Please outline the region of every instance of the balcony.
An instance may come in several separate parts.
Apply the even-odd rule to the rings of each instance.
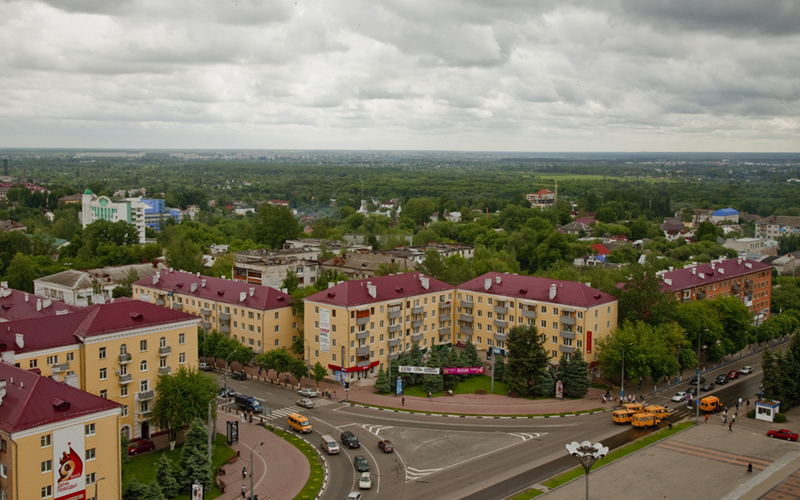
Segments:
[[[439,321],[449,321],[451,318],[450,314],[440,314],[439,319]]]
[[[696,297],[698,300],[705,299],[706,297],[706,293],[702,292],[698,292],[696,296]]]
[[[169,366],[159,367],[159,375],[171,374],[171,367]]]
[[[209,309],[201,308],[200,313],[201,311],[201,315],[205,316],[209,316],[211,313],[211,311]]]
[[[689,302],[691,301],[691,297],[683,297],[681,300],[681,302]]]
[[[470,309],[474,307],[475,303],[473,302],[464,301],[460,301],[460,305],[461,307],[470,308]]]
[[[424,337],[425,336],[421,333],[417,334],[413,334],[411,337],[412,341],[417,342],[422,341]]]
[[[738,284],[733,284],[731,288],[733,292],[738,292],[740,288],[740,285]]]
[[[442,311],[447,311],[449,314],[449,312],[451,309],[451,305],[449,304],[441,304],[440,303],[439,308]]]
[[[459,317],[460,321],[471,323],[474,321],[474,316],[470,315],[460,314]]]
[[[449,345],[451,342],[449,338],[445,336],[440,336],[436,342],[436,345]]]
[[[559,334],[562,338],[573,339],[575,338],[575,332],[563,330],[559,331]]]
[[[570,316],[565,316],[563,315],[559,317],[559,319],[562,324],[571,325],[575,325],[576,323],[576,318],[574,318]]]
[[[507,328],[508,326],[508,322],[506,321],[498,320],[494,320],[493,323],[496,327],[503,328]]]
[[[448,335],[451,333],[451,329],[448,327],[444,328],[440,328],[438,331],[438,334],[441,335]]]
[[[365,316],[367,317],[356,318],[356,324],[360,326],[361,325],[365,325],[370,322],[370,318],[369,316]]]
[[[473,328],[469,327],[461,326],[459,326],[459,331],[464,334],[471,335],[473,334]]]
[[[357,367],[363,367],[368,366],[372,363],[368,360],[364,360],[366,361],[358,361],[356,364]]]
[[[402,312],[401,310],[395,311],[391,311],[391,309],[388,313],[388,318],[391,319],[399,318],[402,316]]]
[[[370,331],[365,331],[367,330],[363,331],[356,332],[356,339],[358,339],[359,340],[368,338],[370,334]]]
[[[162,357],[168,356],[171,352],[171,346],[162,346],[164,347],[159,347],[159,355]]]
[[[507,341],[507,334],[501,333],[494,333],[493,336],[494,339],[498,341]]]
[[[423,326],[423,321],[421,320],[417,320],[419,321],[412,321],[411,323],[411,327],[414,328],[419,328]]]
[[[493,310],[495,313],[502,314],[507,314],[508,312],[508,307],[504,306],[494,306]]]
[[[520,314],[524,317],[534,319],[538,316],[535,310],[530,310],[522,309],[521,311],[520,309]]]
[[[356,355],[359,356],[368,356],[370,353],[370,347],[368,346],[363,346],[361,347],[357,347],[356,350]]]
[[[219,313],[219,320],[222,321],[228,321],[232,318],[231,317],[229,313]]]
[[[156,304],[160,306],[164,306],[165,304],[165,300],[161,298],[157,298],[156,300]]]
[[[129,383],[132,382],[132,374],[126,374],[120,374],[119,377],[119,383],[120,385],[124,385]]]
[[[402,330],[402,325],[390,325],[388,328],[388,332],[390,333],[394,333]]]
[[[69,362],[64,362],[66,363],[52,365],[51,370],[53,374],[63,373],[69,371],[70,366]]]
[[[152,390],[144,391],[137,393],[137,398],[139,401],[143,401],[147,400],[154,399],[155,395],[155,391],[151,389]]]
[[[411,313],[415,315],[422,314],[423,314],[424,310],[424,308],[422,307],[413,307],[411,311]]]
[[[178,303],[176,302],[172,304],[172,308],[175,310],[183,311],[183,303]]]
[[[575,349],[573,346],[559,345],[559,351],[562,352],[568,353],[572,353],[576,350]]]
[[[138,412],[136,412],[140,415],[147,415],[151,413],[152,411],[152,409],[149,405],[147,408],[143,409],[140,407]]]
[[[399,358],[399,353],[392,353],[388,355],[388,360],[391,361],[395,360]]]
[[[219,327],[219,331],[222,332],[230,334],[231,330],[231,329],[230,325],[220,325]]]
[[[745,286],[748,287],[748,288],[753,286],[754,282],[751,280],[749,280],[745,282]]]
[[[212,323],[208,322],[201,321],[199,325],[202,328],[206,330],[212,329],[211,328],[211,324]]]
[[[389,340],[388,341],[388,346],[391,347],[398,346],[402,345],[402,339],[391,339]]]

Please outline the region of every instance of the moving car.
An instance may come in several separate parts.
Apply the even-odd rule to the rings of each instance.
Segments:
[[[313,401],[309,399],[305,398],[304,399],[298,400],[296,403],[298,406],[311,409],[315,406]]]
[[[255,398],[248,395],[242,394],[237,394],[235,397],[235,404],[237,404],[239,408],[247,412],[261,413],[263,409],[259,401]]]
[[[230,388],[228,388],[227,392],[227,396],[230,397],[235,397],[237,393],[234,389]],[[225,389],[224,387],[220,387],[220,395],[225,398]]]
[[[305,398],[314,398],[318,396],[318,395],[317,391],[310,389],[302,389],[297,393],[301,396]]]
[[[735,370],[733,370],[728,373],[728,377],[731,381],[732,380],[739,378],[740,374],[739,371]]]
[[[155,446],[153,442],[148,439],[141,438],[130,442],[128,445],[127,451],[129,455],[138,455],[138,454],[154,450]]]
[[[232,379],[237,380],[246,380],[247,378],[246,374],[243,370],[238,372],[233,372],[231,376]]]
[[[687,394],[693,396],[691,397],[696,397],[698,394],[698,389],[695,387],[690,387],[686,392]]]
[[[798,441],[798,434],[791,431],[787,429],[780,429],[778,430],[770,430],[767,432],[767,436],[780,439],[784,439],[794,441]]]
[[[212,366],[209,364],[204,362],[200,362],[199,364],[198,362],[198,369],[202,371],[208,371],[212,370]]]
[[[672,397],[672,401],[676,402],[680,402],[688,400],[687,399],[687,393],[685,392],[678,392]]]
[[[698,377],[692,377],[689,382],[689,384],[694,386],[698,385],[697,378]],[[702,384],[706,382],[706,380],[705,378],[701,376],[700,379],[700,384]]]
[[[372,484],[371,475],[369,472],[363,472],[359,479],[359,488],[362,489],[371,489]]]
[[[727,375],[728,374],[721,374],[716,378],[715,383],[715,384],[720,385],[725,384],[727,383],[729,379]]]
[[[346,445],[350,448],[360,448],[360,443],[357,437],[353,433],[349,431],[344,431],[340,437],[342,444]]]
[[[715,386],[713,382],[709,382],[711,383],[705,383],[700,386],[700,390],[704,392],[707,392],[713,390]]]
[[[346,498],[346,500],[360,500],[363,498],[362,497],[361,493],[357,492],[351,492]]]
[[[358,472],[369,472],[369,464],[367,460],[364,456],[358,455],[354,457],[354,464]]]
[[[743,366],[739,371],[741,375],[745,375],[753,373],[753,368],[750,366]]]
[[[388,440],[381,440],[383,441],[379,441],[378,445],[381,450],[386,453],[390,453],[394,451],[393,444]]]

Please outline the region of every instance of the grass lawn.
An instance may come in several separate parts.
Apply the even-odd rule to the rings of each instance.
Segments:
[[[510,500],[528,500],[536,497],[543,494],[543,492],[539,490],[531,488],[520,493],[510,498]]]
[[[459,383],[453,391],[454,394],[474,394],[476,390],[485,390],[487,394],[496,394],[506,396],[509,390],[507,383],[495,381],[494,386],[494,392],[491,391],[491,377],[484,375],[470,377]],[[427,393],[421,385],[418,386],[404,387],[404,395],[423,397],[427,397]],[[434,397],[444,396],[443,392],[433,393]]]
[[[174,466],[179,463],[182,446],[176,446],[175,451],[166,450],[154,452],[143,455],[129,457],[129,463],[123,465],[123,489],[133,478],[144,484],[148,484],[154,479],[158,461],[162,454],[166,454]],[[236,455],[236,452],[227,445],[225,435],[217,433],[212,454],[212,462],[211,471],[216,472],[220,465],[227,464],[229,458]],[[215,482],[211,490],[205,494],[205,499],[213,499],[222,494]],[[190,500],[189,494],[175,497],[180,500]]]
[[[266,428],[277,435],[288,441],[304,454],[309,461],[311,472],[309,478],[304,486],[302,491],[295,497],[295,500],[309,500],[317,497],[321,490],[323,484],[325,473],[323,468],[317,451],[304,440],[296,435],[288,433],[278,429],[267,426]]]
[[[607,456],[599,460],[592,466],[592,470],[621,458],[632,453],[694,425],[694,422],[686,422],[673,426],[673,430],[665,429],[652,433],[641,439],[610,452]],[[541,484],[551,489],[555,488],[584,475],[584,469],[580,466]]]

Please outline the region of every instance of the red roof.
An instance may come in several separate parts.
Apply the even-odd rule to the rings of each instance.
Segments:
[[[345,282],[307,297],[306,301],[321,303],[344,307],[349,307],[378,302],[403,299],[414,296],[454,289],[455,287],[446,283],[417,272],[412,272]],[[369,294],[368,283],[375,287],[375,298]],[[420,277],[428,279],[428,289],[424,288]]]
[[[671,280],[671,284],[662,281],[662,290],[674,292],[686,289],[718,282],[762,271],[767,271],[771,272],[772,268],[770,265],[755,261],[740,259],[729,259],[719,262],[715,262],[669,271],[663,274],[663,278]],[[695,269],[694,274],[691,269]]]
[[[536,195],[543,195],[552,194],[554,193],[550,190],[545,188],[546,189],[542,189],[536,193],[538,194]]]
[[[6,363],[0,363],[0,379],[6,382],[6,393],[0,405],[0,429],[9,433],[17,432],[54,422],[60,422],[85,415],[120,408],[119,404],[22,369]]]
[[[8,288],[0,288],[0,317],[8,321],[13,320],[55,316],[58,311],[66,310],[72,312],[80,310],[79,307],[68,305],[62,302],[56,301],[50,301],[49,307],[43,307],[49,299],[45,299],[36,295]],[[37,304],[40,300],[42,305],[41,310],[37,310]]]
[[[266,286],[249,284],[217,278],[197,275],[180,271],[166,271],[161,273],[157,284],[153,284],[153,277],[144,278],[136,282],[135,285],[156,289],[168,293],[173,291],[182,295],[195,297],[202,300],[214,301],[232,304],[259,310],[270,310],[292,306],[292,296],[279,290]],[[196,284],[196,290],[192,293],[191,284]],[[245,300],[241,300],[241,293],[245,293]],[[254,288],[254,294],[250,295],[250,288]],[[201,286],[204,279],[206,283],[205,287]]]
[[[55,317],[50,317],[11,321],[4,323],[0,327],[0,351],[14,351],[16,354],[81,343],[75,335],[78,328],[90,313],[88,309],[81,312]],[[22,334],[23,347],[19,347],[16,342],[17,334]]]
[[[590,249],[591,248],[599,255],[606,255],[610,254],[610,251],[601,243],[596,243],[598,244],[594,244],[590,245]]]
[[[457,286],[459,290],[488,293],[508,297],[512,297],[556,304],[588,308],[617,301],[615,297],[579,282],[550,279],[546,278],[489,272],[479,277]],[[556,286],[556,296],[550,300],[550,292],[552,284]],[[489,289],[485,289],[486,279],[491,281]],[[500,277],[500,283],[496,282]]]
[[[582,223],[588,225],[594,224],[598,222],[596,219],[589,217],[579,217],[581,218],[577,218],[572,222]]]

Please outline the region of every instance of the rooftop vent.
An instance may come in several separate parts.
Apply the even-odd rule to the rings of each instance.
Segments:
[[[424,276],[423,276],[420,277],[421,284],[424,289],[428,290],[430,285],[429,278]]]
[[[255,291],[255,287],[249,287],[249,295],[250,297],[254,296]]]
[[[0,405],[2,405],[3,398],[5,397],[6,393],[6,387],[7,383],[5,379],[1,379],[0,382]]]
[[[499,284],[501,283],[501,276],[497,275],[499,276],[496,276],[496,283]]]
[[[330,299],[331,298],[335,297],[336,293],[334,292],[328,292],[327,295]]]
[[[487,278],[483,281],[485,281],[484,286],[485,290],[489,290],[492,284],[492,282],[491,278]]]
[[[528,290],[524,288],[523,288],[519,290],[519,293],[522,294],[526,294]]]
[[[665,278],[664,281],[668,286],[671,286],[672,284],[672,279],[668,278]]]
[[[376,298],[377,296],[377,289],[375,285],[368,284],[367,287],[369,295],[373,298]]]
[[[240,292],[239,297],[239,301],[242,302],[247,299],[247,292]]]
[[[549,294],[549,299],[552,300],[556,297],[557,293],[557,285],[555,284],[551,284]]]
[[[223,296],[225,292],[223,291],[225,290],[220,290],[222,291],[218,291],[217,294],[219,296]]]
[[[18,334],[15,334],[15,342],[18,348],[23,349],[24,347],[24,335],[20,333],[16,333]]]
[[[197,283],[191,283],[190,287],[190,291],[193,292],[195,292],[197,289]]]
[[[143,319],[143,315],[140,313],[135,312],[131,312],[130,315],[130,316],[133,320],[140,321]]]
[[[70,403],[61,399],[55,397],[52,401],[52,405],[55,409],[60,410],[62,411],[67,410],[70,408]]]
[[[205,278],[201,280],[201,287],[203,287],[203,289],[206,285],[206,280]]]

